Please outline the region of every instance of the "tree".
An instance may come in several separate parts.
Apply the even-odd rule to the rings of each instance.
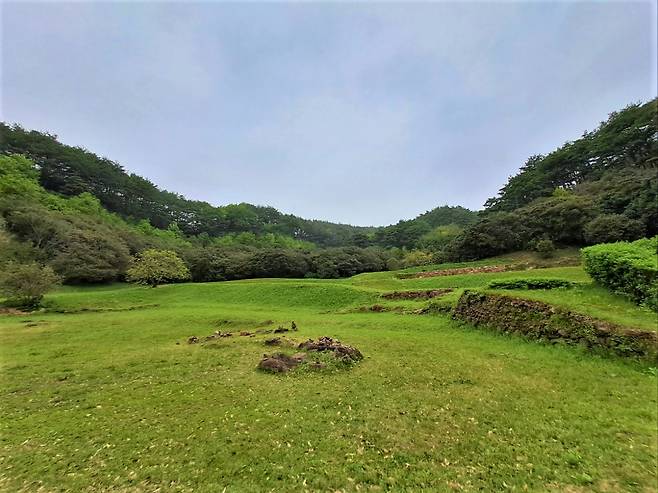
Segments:
[[[418,246],[423,249],[435,252],[443,249],[453,240],[463,232],[463,228],[455,224],[449,224],[447,225],[439,226],[424,235],[420,240]]]
[[[635,240],[643,237],[645,230],[644,225],[639,221],[632,219],[620,214],[604,214],[597,217],[585,225],[584,230],[584,236],[588,244],[609,243],[620,241]]]
[[[45,293],[52,289],[60,280],[51,267],[47,266],[42,266],[35,262],[24,264],[9,262],[4,267],[0,275],[0,290],[10,304],[24,308],[28,308],[33,309],[38,307]]]
[[[175,252],[168,250],[162,250],[148,249],[141,253],[127,272],[127,279],[132,282],[148,285],[154,287],[160,284],[186,280],[190,279],[190,272],[185,264]]]
[[[53,267],[64,279],[65,283],[94,283],[115,281],[126,272],[130,259],[128,247],[109,230],[97,226],[87,225],[82,229],[84,225],[80,223],[81,229],[74,228],[59,239],[60,247],[52,262]]]
[[[430,253],[420,250],[413,250],[406,253],[403,259],[403,265],[405,268],[426,265],[430,265],[433,261],[433,257]]]
[[[545,258],[550,258],[554,255],[555,251],[555,247],[553,242],[549,239],[541,239],[536,242],[534,246],[534,250],[538,253],[540,257]]]
[[[515,213],[497,212],[488,214],[477,223],[469,227],[452,241],[446,248],[446,254],[452,260],[474,260],[493,256],[521,249],[526,245],[529,233],[521,216]]]

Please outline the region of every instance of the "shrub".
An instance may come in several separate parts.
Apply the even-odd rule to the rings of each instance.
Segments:
[[[0,290],[7,299],[8,303],[14,306],[25,308],[33,309],[38,307],[45,293],[52,289],[60,280],[51,267],[47,266],[42,266],[34,262],[26,264],[21,264],[13,262],[9,262],[4,267],[0,277]]]
[[[167,250],[161,250],[149,249],[141,253],[131,268],[127,271],[127,277],[129,281],[142,284],[146,284],[154,287],[160,284],[186,280],[190,278],[190,272],[184,263],[175,252]]]
[[[432,264],[433,260],[433,255],[429,253],[419,250],[415,250],[409,252],[405,254],[403,258],[402,263],[405,268],[427,265]]]
[[[555,247],[553,243],[550,239],[543,239],[535,242],[534,250],[538,253],[541,258],[550,258],[554,255],[555,251]]]
[[[587,223],[584,229],[584,236],[588,244],[609,243],[620,241],[634,240],[643,236],[645,231],[644,225],[640,221],[632,219],[620,214],[604,214],[599,216]]]
[[[464,261],[481,259],[521,249],[526,244],[529,233],[522,217],[514,213],[501,213],[490,213],[477,223],[467,228],[450,243],[444,250],[449,259],[456,261]]]
[[[130,260],[129,251],[126,245],[110,231],[101,227],[88,226],[83,229],[74,228],[59,238],[60,249],[51,263],[59,275],[63,277],[65,283],[97,283],[114,281],[125,273]]]
[[[654,310],[658,310],[657,298],[658,292],[658,261],[656,256],[658,244],[658,236],[651,239],[644,239],[633,242],[622,242],[601,244],[581,249],[585,269],[595,281],[613,291],[626,295],[636,303],[648,306]]]
[[[544,289],[569,288],[577,285],[574,282],[562,279],[538,278],[519,278],[515,279],[510,279],[495,281],[492,282],[487,286],[492,289],[504,289],[508,290],[523,289],[533,290]]]

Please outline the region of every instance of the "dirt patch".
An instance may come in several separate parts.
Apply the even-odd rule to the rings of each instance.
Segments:
[[[468,274],[491,273],[502,272],[514,270],[524,270],[527,266],[501,265],[490,266],[470,267],[448,269],[433,271],[428,271],[405,275],[401,275],[400,278],[424,278],[448,276]]]
[[[371,306],[361,307],[360,306],[359,311],[366,311],[379,313],[389,311],[389,309],[388,308],[384,306],[379,304],[376,304]]]
[[[656,332],[628,328],[538,301],[518,298],[502,295],[465,291],[459,300],[453,312],[453,317],[477,326],[481,325],[501,332],[519,334],[529,338],[552,342],[562,342],[568,344],[578,344],[588,348],[616,354],[620,356],[632,356],[658,360],[658,336]]]
[[[305,361],[308,356],[304,353],[297,353],[290,356],[283,353],[276,353],[271,355],[264,355],[258,366],[259,369],[274,373],[283,373],[289,371]]]
[[[22,315],[22,316],[31,314],[27,311],[23,311],[15,308],[4,307],[0,307],[0,314],[7,315]]]
[[[284,337],[274,337],[269,339],[264,340],[263,343],[265,346],[276,347],[286,347],[295,348],[299,345],[297,342],[291,339]]]
[[[357,361],[362,359],[363,355],[357,348],[340,343],[340,341],[327,337],[321,337],[316,341],[310,339],[302,343],[298,347],[301,349],[311,352],[322,352],[329,351],[333,352],[335,357],[344,361]]]
[[[313,370],[322,370],[333,365],[329,360],[321,361],[317,359],[310,362],[308,360],[311,353],[332,353],[337,364],[352,364],[362,359],[364,355],[356,348],[340,343],[340,341],[327,337],[322,337],[316,340],[310,339],[298,345],[297,348],[302,351],[291,355],[283,353],[265,354],[258,365],[258,369],[274,373],[285,373],[301,365]],[[274,338],[264,342],[267,344],[274,345],[279,345],[292,342],[283,338]]]
[[[452,287],[442,289],[427,290],[405,291],[396,291],[382,294],[381,297],[388,300],[420,299],[424,300],[442,296],[453,291]]]

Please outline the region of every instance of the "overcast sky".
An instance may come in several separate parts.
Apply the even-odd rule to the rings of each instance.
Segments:
[[[363,225],[390,224],[444,204],[480,208],[532,154],[545,153],[595,127],[609,112],[656,96],[656,2],[451,3],[24,3],[4,2],[2,13],[2,120],[57,134],[62,142],[85,147],[170,190],[217,205],[240,202],[268,205],[300,216]]]

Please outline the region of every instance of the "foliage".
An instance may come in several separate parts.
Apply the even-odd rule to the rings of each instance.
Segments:
[[[189,280],[190,276],[189,269],[175,252],[167,250],[162,250],[148,249],[141,253],[127,272],[127,281],[149,285],[154,287],[160,284]]]
[[[377,228],[373,234],[375,244],[388,248],[402,248],[413,249],[420,248],[432,250],[441,248],[459,233],[465,227],[476,222],[478,214],[462,207],[440,206],[411,220],[403,220],[394,225]]]
[[[35,262],[26,263],[22,264],[13,262],[9,262],[3,266],[0,275],[0,291],[7,299],[7,303],[16,306],[23,308],[33,309],[39,306],[44,295],[54,287],[60,280],[51,267],[47,266],[42,266]]]
[[[644,226],[640,221],[632,219],[622,214],[604,214],[598,216],[584,226],[584,235],[586,242],[590,244],[609,243],[632,240],[644,236]]]
[[[112,236],[110,231],[97,227],[90,227],[86,228],[72,228],[58,239],[59,248],[51,263],[54,268],[63,278],[65,283],[82,283],[86,282],[95,283],[109,282],[119,279],[125,272],[130,260],[129,250],[121,240]]]
[[[621,111],[615,112],[593,132],[585,132],[581,138],[565,144],[560,148],[545,156],[540,155],[532,156],[521,169],[520,173],[510,178],[508,182],[500,191],[498,197],[490,199],[486,205],[489,211],[511,211],[527,205],[537,198],[550,196],[556,188],[572,189],[579,183],[600,177],[603,171],[641,165],[658,154],[658,113],[656,109],[657,99],[646,103],[630,105]]]
[[[658,180],[656,168],[655,102],[632,106],[612,115],[599,128],[545,156],[533,156],[480,214],[461,207],[440,206],[413,219],[374,229],[309,220],[283,214],[273,208],[239,204],[216,207],[161,190],[144,178],[127,173],[119,164],[81,148],[62,145],[55,136],[0,123],[0,214],[12,239],[1,258],[36,260],[52,265],[69,282],[107,282],[125,277],[128,257],[148,249],[173,250],[185,260],[194,280],[225,280],[277,275],[336,278],[361,273],[433,262],[474,260],[543,245],[576,246],[602,241],[638,239],[642,234],[658,234]]]
[[[489,283],[488,287],[492,289],[519,290],[527,289],[530,290],[546,289],[567,288],[573,287],[575,283],[572,281],[564,279],[552,278],[510,278],[512,279],[499,280],[493,281]]]
[[[504,253],[522,249],[527,242],[529,233],[520,215],[514,213],[500,212],[490,214],[482,218],[479,222],[468,228],[451,242],[446,249],[450,256],[456,260],[471,260],[489,257]]]
[[[446,225],[438,226],[429,232],[423,235],[418,242],[418,245],[421,249],[436,252],[443,250],[446,246],[463,232],[464,228],[455,224],[448,224]]]
[[[582,245],[584,241],[583,236],[584,225],[596,214],[591,197],[577,195],[572,193],[560,193],[547,198],[538,199],[529,205],[516,211],[522,222],[522,226],[518,225],[516,229],[522,229],[527,231],[527,240],[540,239],[548,239],[564,245]]]
[[[434,262],[434,258],[432,254],[421,250],[411,250],[413,251],[406,252],[402,260],[402,266],[405,268],[413,267],[432,264]]]
[[[175,222],[183,234],[193,236],[205,233],[212,237],[235,233],[250,232],[260,236],[271,233],[326,246],[349,245],[357,233],[366,234],[372,229],[319,221],[308,220],[281,213],[274,208],[257,206],[245,203],[216,207],[204,202],[188,200],[178,194],[162,190],[148,180],[134,174],[127,173],[120,164],[81,148],[64,145],[54,135],[26,130],[19,126],[0,123],[0,154],[22,154],[34,161],[40,170],[39,182],[46,190],[67,196],[76,196],[86,191],[98,198],[105,209],[130,220],[144,220],[158,229],[165,230]]]
[[[544,259],[550,258],[554,255],[555,251],[555,246],[553,242],[549,239],[541,239],[536,242],[534,246],[534,250]]]
[[[644,239],[633,242],[622,242],[601,244],[585,248],[582,251],[585,269],[594,280],[612,291],[624,294],[638,304],[644,304],[653,309],[658,311],[658,260],[657,256],[658,236],[651,239]]]
[[[645,234],[658,234],[658,176],[655,169],[658,150],[658,113],[656,109],[657,99],[644,104],[632,105],[612,115],[595,130],[545,156],[537,155],[531,157],[521,169],[501,190],[499,196],[488,201],[479,221],[470,226],[444,249],[449,258],[455,260],[476,259],[530,247],[540,239],[549,239],[557,244],[579,246],[604,239],[604,229],[610,226],[610,239],[639,239]],[[625,224],[620,225],[620,218],[598,217],[621,214],[627,218]],[[491,228],[499,224],[504,230],[504,235],[497,235]],[[500,214],[504,212],[512,215],[503,225]]]

